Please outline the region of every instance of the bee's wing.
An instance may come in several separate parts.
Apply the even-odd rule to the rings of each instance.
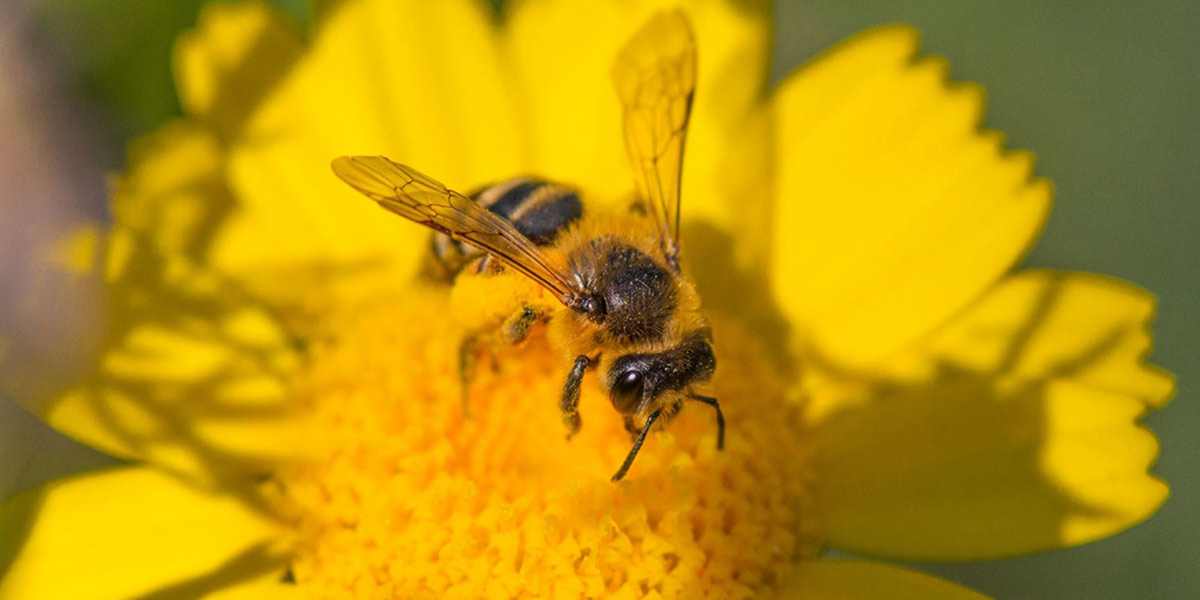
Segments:
[[[682,11],[678,9],[656,15],[626,43],[613,65],[612,76],[624,113],[624,130],[626,146],[634,173],[644,201],[654,215],[660,230],[663,249],[669,261],[677,267],[679,248],[680,194],[683,151],[696,80],[696,62],[694,37],[690,23]]]
[[[563,267],[515,229],[512,224],[469,199],[414,169],[380,156],[337,157],[332,163],[332,169],[337,176],[384,208],[410,220],[478,247],[539,283],[553,293],[567,306],[572,306],[582,295]]]

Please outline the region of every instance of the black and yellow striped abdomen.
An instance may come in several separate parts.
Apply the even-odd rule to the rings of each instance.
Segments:
[[[539,246],[551,245],[559,233],[582,217],[583,207],[578,193],[572,188],[538,179],[516,178],[483,188],[471,194],[471,199],[491,212],[511,222],[519,232]],[[431,245],[424,271],[426,276],[434,280],[450,282],[467,266],[486,257],[485,253],[465,243],[454,240],[442,233],[434,233],[431,238]]]

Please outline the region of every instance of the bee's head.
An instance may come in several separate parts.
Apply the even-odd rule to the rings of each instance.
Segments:
[[[605,381],[614,408],[623,415],[632,416],[656,406],[656,400],[665,392],[684,390],[695,384],[701,383],[710,379],[716,367],[716,359],[705,331],[698,331],[686,337],[678,346],[661,352],[628,354],[616,358],[609,368]]]

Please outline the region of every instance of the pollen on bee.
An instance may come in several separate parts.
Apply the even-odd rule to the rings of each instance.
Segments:
[[[455,281],[450,293],[447,313],[461,326],[466,329],[486,331],[495,329],[509,317],[543,296],[544,291],[538,284],[518,273],[510,271],[486,276],[475,276],[469,273],[461,274]]]

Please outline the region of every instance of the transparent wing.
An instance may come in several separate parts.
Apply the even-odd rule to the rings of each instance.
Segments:
[[[673,266],[678,267],[681,171],[684,146],[696,81],[696,64],[694,35],[689,21],[680,9],[657,14],[627,42],[614,63],[612,76],[624,113],[624,130],[626,147],[642,198],[654,216],[660,229],[664,253]]]
[[[332,162],[333,172],[344,181],[386,209],[403,217],[478,247],[539,283],[556,295],[567,306],[574,307],[582,295],[562,266],[539,249],[507,221],[469,199],[414,169],[381,156],[339,157]]]

